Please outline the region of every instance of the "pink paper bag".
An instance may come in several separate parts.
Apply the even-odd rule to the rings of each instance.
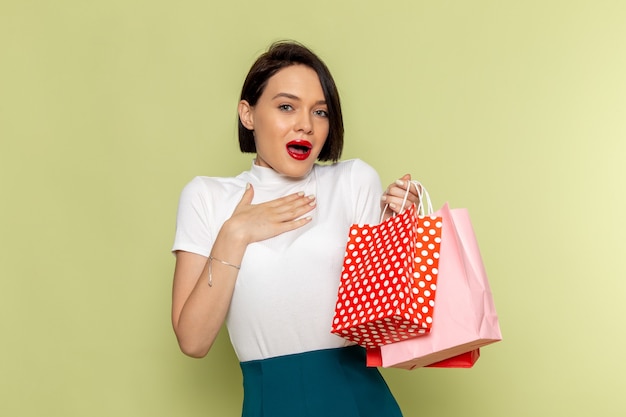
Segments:
[[[417,338],[390,344],[376,348],[368,349],[368,366],[381,366],[376,359],[381,358],[382,366],[409,369],[427,366],[466,353],[495,342],[500,341],[502,337],[492,295],[472,225],[466,208],[450,210],[447,204],[434,215],[442,216],[443,221],[436,300],[436,305],[433,315],[433,325],[430,333]]]

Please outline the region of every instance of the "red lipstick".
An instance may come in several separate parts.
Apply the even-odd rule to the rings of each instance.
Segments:
[[[298,139],[300,140],[294,140],[289,142],[286,146],[288,154],[293,158],[297,160],[304,160],[308,158],[311,152],[312,148],[312,144],[308,141]]]

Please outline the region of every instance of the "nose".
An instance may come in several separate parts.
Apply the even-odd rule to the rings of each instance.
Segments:
[[[300,115],[297,120],[295,128],[296,128],[296,131],[305,133],[306,134],[313,134],[313,126],[312,115],[307,112]]]

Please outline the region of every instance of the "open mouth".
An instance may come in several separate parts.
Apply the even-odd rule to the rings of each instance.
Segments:
[[[307,159],[311,152],[312,148],[312,144],[305,140],[295,140],[287,143],[287,151],[289,155],[293,158],[297,160],[303,160]]]

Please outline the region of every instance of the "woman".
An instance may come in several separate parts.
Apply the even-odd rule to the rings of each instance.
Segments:
[[[256,153],[251,169],[233,178],[197,177],[183,189],[179,206],[174,251],[176,258],[173,292],[172,322],[181,350],[191,357],[202,357],[207,354],[222,324],[226,323],[232,343],[240,361],[244,380],[243,417],[302,417],[306,416],[377,417],[402,416],[399,408],[377,369],[365,367],[365,351],[330,333],[348,229],[352,223],[377,223],[381,216],[381,206],[388,205],[393,212],[400,211],[409,174],[391,184],[383,195],[378,174],[361,160],[338,161],[343,147],[343,125],[339,96],[333,79],[325,64],[311,51],[296,42],[279,42],[271,46],[253,65],[244,83],[238,108],[240,149]],[[411,193],[409,201],[416,202],[418,197]],[[320,165],[317,160],[333,163]]]

